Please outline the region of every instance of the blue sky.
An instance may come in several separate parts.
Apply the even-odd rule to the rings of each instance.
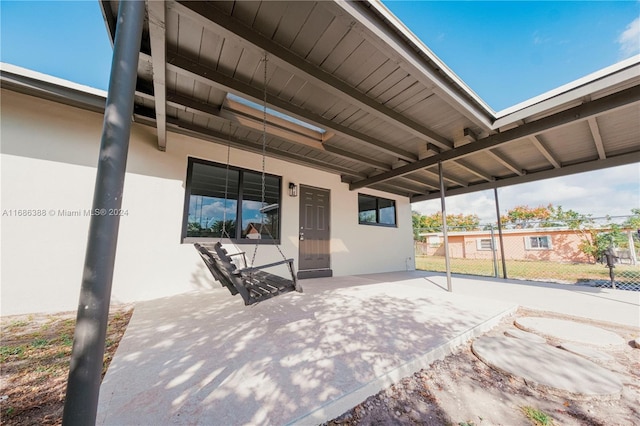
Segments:
[[[640,52],[640,1],[542,1],[538,2],[384,1],[385,5],[493,109],[500,110],[540,94],[622,60]],[[0,5],[0,57],[2,61],[100,89],[107,89],[110,65],[111,47],[99,6],[98,1],[48,2],[1,0]],[[500,190],[501,206],[503,211],[520,204],[535,206],[551,203],[598,216],[628,214],[632,207],[640,207],[640,165],[628,166],[532,183]],[[478,213],[484,220],[491,220],[493,213],[493,192],[484,192],[448,198],[448,213]],[[416,203],[413,208],[426,214],[439,210],[439,202]],[[602,206],[602,196],[609,200]]]
[[[627,58],[637,51],[639,32],[635,33],[635,50],[619,40],[624,31],[640,14],[640,2],[634,1],[540,1],[536,2],[410,1],[384,1],[385,5],[450,68],[487,103],[496,110],[504,109]]]

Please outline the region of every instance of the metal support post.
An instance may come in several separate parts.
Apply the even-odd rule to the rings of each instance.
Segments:
[[[122,0],[119,8],[108,94],[106,105],[89,231],[71,360],[63,417],[63,425],[95,425],[102,370],[112,282],[120,217],[116,213],[121,207],[136,80],[138,59],[146,2]]]
[[[494,229],[492,225],[490,225],[490,232],[492,257],[494,269],[494,277],[498,279],[499,273],[498,265],[497,260],[497,248],[495,244],[495,234]]]
[[[497,221],[499,237],[500,248],[501,254],[501,259],[503,271],[503,278],[506,279],[508,278],[506,265],[503,236],[501,220],[499,203],[497,187],[494,187],[494,196],[496,208]]]
[[[450,259],[448,241],[448,232],[446,214],[445,191],[444,181],[443,176],[443,168],[442,163],[441,161],[438,162],[439,176],[440,190],[441,200],[441,204],[443,227],[443,232],[445,255],[445,262],[447,282],[447,288],[449,292],[452,292],[451,272],[450,263]]]

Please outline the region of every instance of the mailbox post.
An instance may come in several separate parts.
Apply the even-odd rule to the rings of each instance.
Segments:
[[[618,257],[615,252],[612,246],[610,246],[604,251],[604,256],[606,261],[606,265],[609,269],[609,274],[611,282],[612,288],[616,290],[614,275],[615,262]]]

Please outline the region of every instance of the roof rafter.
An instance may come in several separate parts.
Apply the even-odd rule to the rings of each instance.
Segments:
[[[260,154],[262,153],[262,144],[238,138],[232,135],[208,128],[189,123],[173,117],[168,117],[167,122],[168,126],[175,130],[179,130],[182,133],[186,134],[217,143],[227,143],[236,148]],[[280,150],[267,146],[265,149],[266,153],[275,158],[285,159],[291,161],[304,165],[310,165],[314,167],[334,173],[338,173],[356,177],[364,177],[364,174],[344,167],[338,166],[332,163],[306,157]],[[139,108],[136,116],[152,119],[148,113],[142,113]]]
[[[452,183],[452,184],[464,187],[468,186],[468,184],[447,174],[443,174],[443,178],[444,180]],[[439,181],[439,174],[430,170],[425,169],[421,170],[430,175],[436,177]]]
[[[215,119],[225,123],[233,122],[239,127],[262,131],[262,123],[255,122],[255,117],[248,118],[244,121],[238,114],[232,110],[218,108],[214,106],[196,99],[172,93],[167,94],[167,105],[198,115]],[[331,146],[323,142],[309,140],[306,143],[300,139],[302,136],[294,132],[289,132],[279,126],[275,126],[267,125],[267,133],[275,138],[289,142],[301,144],[308,146],[314,149],[330,153],[336,156],[384,171],[391,170],[391,166],[386,163],[345,151],[339,148]],[[150,89],[139,82],[136,93],[136,95],[153,100],[153,95],[149,93]],[[276,120],[277,117],[270,117]],[[232,103],[237,107],[236,103]]]
[[[554,168],[560,168],[561,164],[559,160],[554,156],[541,140],[539,136],[531,136],[530,139],[533,144],[538,151],[552,164]]]
[[[335,4],[346,11],[350,20],[356,18],[356,27],[364,27],[370,31],[362,31],[364,37],[380,49],[392,53],[393,60],[411,75],[415,75],[418,80],[440,96],[454,108],[461,104],[464,108],[463,114],[481,128],[489,130],[491,126],[492,110],[468,88],[458,91],[450,87],[446,79],[451,79],[456,85],[467,87],[454,73],[447,71],[448,67],[437,58],[428,54],[428,48],[409,31],[401,31],[397,32],[401,39],[406,38],[404,42],[384,31],[379,31],[380,24],[368,18],[367,10],[373,10],[383,19],[398,27],[403,26],[393,14],[389,12],[381,2],[355,2],[339,1]],[[436,70],[426,65],[425,61],[435,63]],[[406,46],[406,42],[413,44],[412,48]],[[469,98],[475,99],[470,103]]]
[[[592,117],[588,119],[589,128],[592,134],[598,155],[600,160],[606,159],[606,154],[603,142],[602,137],[596,117]]]
[[[581,163],[564,166],[558,169],[552,168],[527,174],[520,176],[514,176],[502,179],[497,179],[493,182],[485,182],[464,188],[454,188],[445,192],[447,196],[459,195],[471,192],[480,191],[499,187],[503,187],[545,179],[558,177],[613,167],[640,162],[640,151],[635,151],[609,157],[607,159],[586,163]],[[428,194],[413,196],[410,202],[416,202],[440,198],[439,193]]]
[[[348,127],[336,123],[310,111],[292,104],[274,95],[267,93],[267,103],[275,110],[302,120],[326,130],[329,129],[349,139],[379,150],[395,157],[410,161],[416,161],[417,155],[371,137]],[[168,55],[167,68],[177,73],[190,76],[196,80],[243,97],[259,104],[263,102],[264,94],[262,90],[223,74],[218,71],[203,65],[185,56],[173,53]]]
[[[166,151],[166,73],[165,30],[165,6],[164,2],[146,0],[152,56],[153,81],[158,149],[162,151]]]
[[[482,179],[486,180],[487,182],[491,182],[495,180],[495,178],[483,172],[476,168],[461,160],[452,160],[453,162],[462,168],[479,177]]]
[[[437,185],[437,183],[433,184],[419,177],[411,175],[405,175],[404,178],[418,183],[422,185],[423,185],[429,189],[435,191],[440,189]]]
[[[472,143],[426,158],[379,175],[350,184],[350,189],[353,190],[404,175],[436,164],[440,161],[447,161],[462,158],[479,151],[489,150],[498,146],[542,133],[549,130],[584,121],[604,113],[609,113],[615,110],[640,102],[640,86],[634,86],[620,91],[557,113],[503,132],[489,136]]]
[[[445,149],[453,148],[453,142],[402,114],[376,101],[340,79],[325,71],[268,38],[263,36],[232,17],[220,11],[216,12],[208,5],[202,2],[173,2],[169,4],[176,12],[202,25],[206,28],[213,28],[215,32],[222,33],[239,41],[242,45],[249,46],[258,53],[267,52],[278,66],[303,77],[316,86],[389,123],[413,135],[433,143]]]
[[[502,154],[489,149],[486,152],[497,161],[505,167],[517,175],[523,175],[526,173],[512,161],[507,158]]]

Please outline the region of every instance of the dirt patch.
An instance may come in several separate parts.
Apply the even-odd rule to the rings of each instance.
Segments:
[[[329,426],[340,425],[522,425],[530,424],[583,425],[637,425],[640,420],[640,349],[634,349],[631,342],[640,335],[640,329],[632,327],[581,319],[558,314],[521,309],[513,316],[506,319],[485,335],[498,336],[514,326],[513,322],[516,317],[535,316],[572,320],[600,327],[618,334],[631,344],[617,350],[606,351],[615,360],[602,366],[619,374],[624,386],[621,398],[611,401],[585,400],[581,401],[555,396],[544,391],[530,388],[524,381],[516,377],[511,377],[492,369],[479,360],[472,352],[470,343],[461,346],[456,352],[442,360],[438,361],[371,397],[349,411],[325,424]],[[562,342],[546,339],[549,344],[556,346]]]
[[[0,376],[0,420],[3,425],[57,425],[61,424],[76,315],[75,311],[52,314],[36,314],[2,317],[1,331],[0,362],[2,368]],[[103,364],[103,378],[129,321],[134,308],[130,305],[121,306],[111,308],[107,333],[105,354]]]

